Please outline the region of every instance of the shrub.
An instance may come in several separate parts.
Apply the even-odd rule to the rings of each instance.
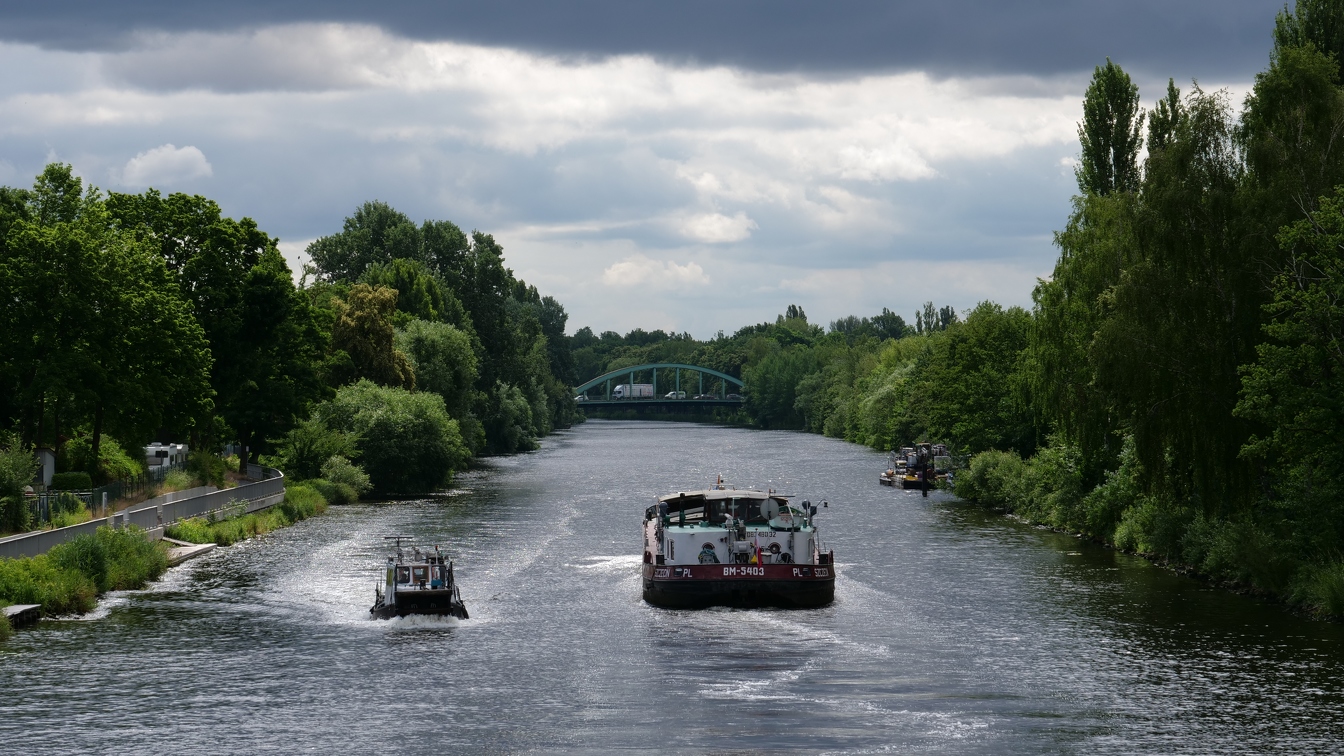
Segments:
[[[1336,618],[1344,617],[1344,562],[1337,562],[1308,570],[1297,592],[1300,599],[1305,601],[1315,612],[1326,616]]]
[[[54,474],[49,488],[53,490],[72,491],[90,491],[93,487],[92,477],[89,472],[64,472]]]
[[[292,523],[326,511],[329,502],[316,489],[304,484],[297,484],[286,487],[285,498],[281,508]]]
[[[191,518],[170,524],[165,529],[165,536],[178,540],[199,544],[215,542],[215,537],[210,525],[203,518]]]
[[[16,434],[0,434],[0,498],[20,496],[24,488],[33,481],[38,465],[31,448],[24,445]]]
[[[968,471],[955,477],[954,491],[959,497],[986,506],[1012,511],[1017,507],[1019,493],[1023,487],[1026,474],[1026,464],[1016,453],[990,450],[976,455],[971,460]]]
[[[170,492],[186,490],[194,487],[197,482],[196,478],[189,472],[175,469],[166,473],[160,487],[161,492]]]
[[[235,474],[240,473],[240,458],[236,455],[230,455],[223,458],[223,461],[227,470]]]
[[[148,582],[161,576],[169,568],[166,550],[159,544],[149,540],[141,529],[131,526],[118,530],[104,526],[97,529],[96,538],[103,545],[108,561],[106,583],[108,590],[127,590],[143,588]]]
[[[22,495],[12,495],[0,498],[0,531],[21,532],[28,530],[32,525],[32,513],[27,501]]]
[[[320,419],[311,418],[301,422],[287,433],[283,438],[275,441],[276,453],[267,459],[268,463],[282,470],[288,475],[298,479],[318,478],[321,474],[321,467],[333,456],[352,458],[358,454],[356,434],[333,429]]]
[[[133,477],[143,471],[143,452],[138,460],[130,455],[117,440],[105,434],[100,437],[98,460],[93,459],[91,433],[87,430],[81,430],[63,448],[67,469],[88,471],[95,481],[107,481]]]
[[[361,495],[369,491],[371,487],[370,479],[361,466],[352,463],[349,459],[335,454],[323,464],[321,471],[321,477],[334,483],[345,485],[352,489],[357,495]]]
[[[204,484],[221,488],[225,488],[225,475],[227,468],[223,460],[214,454],[207,452],[198,451],[189,453],[186,469]]]
[[[60,496],[52,501],[51,527],[60,528],[85,522],[91,519],[90,513],[83,501],[76,496],[64,491]]]
[[[77,569],[59,567],[52,561],[51,554],[21,559],[0,559],[0,601],[12,604],[40,604],[47,616],[90,611],[94,608],[97,594],[96,585],[87,575]]]
[[[304,485],[312,488],[325,500],[332,505],[341,506],[357,502],[360,495],[354,489],[347,485],[326,480],[321,478],[304,481]]]
[[[76,570],[89,578],[99,593],[107,591],[108,561],[106,546],[93,534],[84,534],[54,547],[47,552],[47,557],[57,568]]]
[[[7,616],[0,614],[0,644],[9,638],[13,631]],[[2,602],[0,602],[0,607],[6,605]]]
[[[355,384],[342,387],[333,399],[318,406],[314,413],[327,427],[358,436],[359,461],[368,474],[374,491],[412,493],[436,490],[449,480],[454,470],[464,469],[470,455],[460,435],[457,422],[448,416],[442,399],[439,395],[379,386],[366,379]]]
[[[228,546],[253,536],[263,534],[288,525],[326,510],[327,502],[316,490],[308,485],[292,484],[286,487],[285,500],[279,505],[267,510],[215,522],[199,518],[193,518],[172,524],[164,531],[168,537],[193,543],[215,543],[220,546]]]

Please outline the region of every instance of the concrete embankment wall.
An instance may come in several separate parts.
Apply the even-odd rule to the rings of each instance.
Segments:
[[[248,469],[251,474],[271,476],[265,479],[222,490],[207,486],[166,494],[132,506],[110,516],[63,528],[21,534],[0,539],[0,558],[32,557],[44,553],[53,547],[84,534],[93,534],[99,526],[123,527],[130,523],[143,529],[154,539],[161,537],[164,526],[180,520],[214,513],[220,517],[235,516],[268,508],[284,500],[284,478],[278,471],[268,469],[264,471]]]

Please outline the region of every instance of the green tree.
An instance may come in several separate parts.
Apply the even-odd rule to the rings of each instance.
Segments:
[[[396,331],[395,348],[410,358],[418,389],[435,393],[442,397],[450,415],[460,420],[470,414],[475,400],[474,392],[477,376],[478,361],[470,339],[467,333],[447,323],[429,322],[425,320],[412,320],[403,329]]]
[[[207,198],[175,193],[165,198],[152,188],[141,195],[111,194],[107,205],[120,228],[155,246],[190,301],[193,315],[203,328],[214,359],[211,376],[219,414],[244,447],[242,464],[270,438],[283,433],[323,394],[322,365],[328,338],[307,298],[294,287],[290,271],[274,239],[263,233],[249,217],[238,221],[223,216],[217,204]],[[198,447],[207,439],[196,437]]]
[[[306,251],[311,260],[310,269],[320,280],[353,282],[359,280],[371,267],[400,259],[421,260],[420,231],[408,217],[381,201],[370,201],[360,206],[351,217],[346,218],[341,233],[319,238],[309,245]]]
[[[396,308],[397,290],[382,287],[374,288],[364,284],[357,284],[350,288],[344,300],[334,300],[336,318],[332,331],[332,347],[346,353],[350,358],[353,373],[347,380],[368,379],[383,385],[411,388],[415,387],[415,375],[407,356],[394,347],[395,330],[392,321]]]
[[[29,197],[28,217],[14,222],[6,239],[6,255],[0,271],[0,296],[24,304],[12,314],[11,369],[17,377],[18,404],[26,409],[25,433],[36,440],[44,436],[42,424],[48,397],[64,403],[72,414],[91,418],[93,458],[107,429],[123,439],[144,439],[159,428],[185,430],[211,410],[211,392],[208,380],[211,358],[204,336],[163,261],[143,240],[115,225],[98,190],[85,190],[68,165],[51,164],[40,175]]]
[[[403,325],[413,319],[450,323],[471,333],[470,320],[457,296],[439,280],[426,265],[414,259],[394,259],[389,262],[372,265],[362,277],[362,282],[374,287],[386,287],[397,291],[398,325]]]
[[[365,379],[357,383],[340,388],[332,399],[317,406],[314,417],[330,428],[357,436],[360,463],[369,476],[374,491],[380,493],[422,493],[436,490],[449,481],[454,471],[464,469],[470,454],[460,435],[457,422],[448,416],[442,399],[437,394],[380,386]]]
[[[1108,58],[1105,66],[1098,66],[1085,95],[1083,106],[1083,120],[1077,128],[1082,151],[1076,174],[1080,192],[1085,195],[1106,195],[1116,191],[1136,191],[1139,183],[1137,157],[1142,144],[1140,132],[1143,118],[1137,87],[1126,73]]]
[[[1284,228],[1278,239],[1291,262],[1274,281],[1273,300],[1266,305],[1265,342],[1257,346],[1256,359],[1243,370],[1243,383],[1237,415],[1262,423],[1266,430],[1250,438],[1241,456],[1270,474],[1268,480],[1279,510],[1296,522],[1306,553],[1335,554],[1344,542],[1344,350],[1344,257],[1344,187],[1339,187],[1331,197],[1321,198],[1319,209],[1306,219]]]

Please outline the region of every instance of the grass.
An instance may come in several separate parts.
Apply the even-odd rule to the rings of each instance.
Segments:
[[[304,484],[293,484],[286,487],[284,502],[267,510],[213,522],[203,518],[193,518],[170,525],[165,532],[168,537],[192,543],[214,543],[220,546],[228,546],[251,537],[264,534],[289,525],[325,511],[328,505],[327,501],[314,487]]]
[[[53,548],[45,554],[30,558],[0,559],[0,606],[12,604],[41,604],[44,616],[85,613],[94,609],[98,596],[110,590],[138,589],[162,575],[168,566],[165,544],[148,541],[140,529],[133,526],[118,530],[100,526],[95,534],[84,534]],[[267,510],[216,522],[195,518],[174,524],[167,529],[167,536],[184,541],[227,545],[292,524],[325,511],[328,503],[315,488],[295,483],[286,487],[284,502]],[[0,618],[0,642],[13,630],[7,620]]]
[[[94,534],[85,534],[53,548],[45,554],[30,558],[0,559],[0,604],[41,604],[45,616],[87,612],[93,610],[98,595],[109,590],[138,589],[162,575],[167,568],[166,550],[159,544],[146,539],[142,531],[134,526],[119,530],[102,527]]]

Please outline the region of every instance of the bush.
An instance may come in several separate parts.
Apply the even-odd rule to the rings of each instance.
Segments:
[[[197,480],[190,472],[175,469],[166,473],[161,483],[160,488],[160,492],[172,492],[186,490],[195,487]]]
[[[449,480],[453,471],[464,469],[470,455],[460,435],[457,422],[448,416],[442,399],[439,395],[379,386],[366,379],[355,384],[342,387],[333,399],[317,406],[314,414],[329,428],[357,436],[360,462],[369,475],[373,490],[380,492],[418,493],[436,490]],[[320,460],[326,462],[331,454]]]
[[[221,489],[225,487],[225,475],[227,468],[223,460],[214,454],[207,452],[197,451],[189,453],[186,469],[205,485],[211,485]]]
[[[346,458],[338,455],[330,457],[323,465],[321,471],[321,477],[326,480],[347,486],[354,491],[357,495],[361,495],[369,491],[371,487],[370,479],[363,469]]]
[[[210,525],[202,518],[190,518],[170,524],[165,529],[165,536],[177,540],[198,544],[215,542],[215,537]]]
[[[69,492],[63,492],[51,502],[51,527],[60,528],[85,522],[91,519],[89,510],[80,498]]]
[[[0,643],[2,643],[9,638],[13,631],[7,616],[0,615]],[[0,607],[4,606],[3,602],[0,602]]]
[[[315,489],[305,484],[297,484],[286,487],[285,498],[280,508],[290,520],[289,524],[326,511],[329,502]]]
[[[235,474],[240,473],[240,459],[236,454],[224,457],[223,460],[225,466],[227,470]]]
[[[358,454],[358,438],[356,434],[333,429],[320,419],[311,418],[301,422],[287,433],[283,438],[275,441],[276,453],[267,459],[267,463],[279,468],[289,476],[302,480],[321,477],[321,467],[333,456],[352,458]]]
[[[1337,561],[1308,571],[1297,592],[1299,599],[1304,601],[1312,609],[1319,614],[1334,618],[1344,618],[1344,562]]]
[[[99,594],[108,589],[108,557],[106,548],[102,541],[92,534],[84,534],[50,549],[46,556],[57,568],[76,570],[90,579]]]
[[[31,510],[26,499],[20,495],[12,495],[0,498],[0,531],[22,532],[32,528],[32,517]]]
[[[96,538],[102,544],[107,556],[107,567],[106,584],[108,590],[130,590],[143,588],[148,582],[161,576],[168,569],[168,557],[164,548],[145,537],[144,531],[134,526],[117,530],[104,526],[97,529]]]
[[[87,612],[94,608],[98,591],[93,581],[78,569],[63,568],[55,565],[49,554],[23,559],[0,559],[0,602],[12,604],[41,604],[45,616]]]
[[[304,481],[304,485],[309,486],[331,505],[343,506],[358,501],[359,495],[357,491],[348,485],[327,480],[320,478]]]
[[[38,465],[31,448],[22,444],[18,436],[14,434],[0,434],[0,498],[21,496],[25,487],[32,482],[37,471]]]
[[[967,471],[955,477],[954,491],[959,497],[978,504],[1011,512],[1016,509],[1026,475],[1026,464],[1015,452],[987,451],[973,456]]]
[[[54,474],[49,489],[65,491],[90,491],[93,487],[92,476],[87,472],[63,472]]]
[[[95,481],[100,482],[116,480],[132,477],[141,473],[144,467],[142,451],[138,460],[130,455],[117,440],[105,434],[100,437],[98,460],[93,459],[91,432],[82,429],[76,436],[66,443],[63,451],[66,469],[88,471]]]

